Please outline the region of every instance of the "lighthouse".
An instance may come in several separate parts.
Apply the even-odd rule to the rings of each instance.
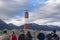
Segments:
[[[28,29],[29,19],[29,15],[27,9],[24,14],[25,21],[24,25],[24,29]]]

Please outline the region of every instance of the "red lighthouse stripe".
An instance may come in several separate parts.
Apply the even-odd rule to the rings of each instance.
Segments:
[[[24,24],[24,29],[28,29],[28,24]]]
[[[28,18],[28,12],[25,12],[25,18]]]

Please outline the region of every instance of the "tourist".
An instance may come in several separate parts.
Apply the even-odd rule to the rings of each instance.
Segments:
[[[1,39],[0,40],[9,40],[9,37],[6,30],[4,32],[3,30],[3,35],[1,35]]]
[[[37,37],[38,39],[39,40],[44,40],[45,38],[45,34],[44,36],[43,30],[41,30]]]
[[[14,31],[12,31],[12,32],[9,37],[10,37],[10,40],[17,40],[17,38]]]
[[[47,40],[59,40],[59,36],[56,34],[56,30],[53,30],[51,33],[46,36]]]
[[[32,40],[32,36],[29,30],[26,35],[26,40]]]
[[[47,33],[46,40],[51,40],[51,33],[49,33],[48,35]]]
[[[18,38],[18,40],[26,40],[25,37],[26,37],[24,33],[24,30],[22,30],[21,29],[20,34]]]

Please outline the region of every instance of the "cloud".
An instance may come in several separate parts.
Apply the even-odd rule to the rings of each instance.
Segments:
[[[30,24],[31,22],[43,25],[46,24],[52,23],[53,22],[56,24],[58,22],[60,22],[60,10],[59,12],[60,8],[60,0],[42,0],[44,1],[40,0],[0,0],[0,19],[1,19],[8,23],[12,23],[16,25],[20,25],[24,24],[24,20],[23,22],[24,18],[24,14],[23,16],[24,12],[25,11],[23,10],[28,9],[29,15],[29,20]],[[55,23],[55,22],[56,22],[56,23]]]
[[[15,17],[17,18],[12,19],[9,21],[5,21],[7,24],[11,23],[15,25],[19,26],[24,24],[24,18],[22,16],[22,18],[19,16]]]
[[[32,22],[40,25],[44,25],[46,23],[51,21],[51,19],[39,19]]]
[[[0,2],[0,7],[3,7],[3,3],[4,4],[2,0]]]
[[[0,0],[0,14],[3,16],[6,16],[10,18],[10,17],[14,18],[12,17],[17,14],[16,11],[22,8],[23,5],[24,7],[24,3],[27,1],[21,0]],[[2,18],[3,18],[4,17],[2,17]]]
[[[2,16],[1,16],[1,20],[3,18],[3,19],[7,19],[4,17],[3,16],[6,16],[10,20],[9,18],[13,18],[20,15],[21,16],[24,12],[25,9],[31,9],[32,12],[33,8],[36,8],[38,5],[36,4],[36,1],[33,1],[31,0],[30,2],[28,0],[0,0],[0,13]],[[36,4],[35,6],[32,5]],[[33,4],[30,4],[33,3]],[[37,6],[36,5],[37,5]],[[35,6],[36,6],[36,7]],[[30,10],[29,10],[30,11]]]
[[[47,25],[51,25],[60,26],[60,22],[54,22],[50,23],[45,24]]]
[[[60,0],[49,0],[45,2],[45,5],[34,10],[34,12],[31,12],[32,14],[30,15],[30,19],[34,19],[32,21],[35,21],[34,23],[38,23],[38,24],[49,24],[49,23],[53,23],[54,24],[55,23],[55,24],[58,24],[58,22],[60,22],[60,11],[59,11],[60,9],[59,9],[60,8],[60,4],[59,3],[60,3]],[[46,22],[45,20],[47,20]],[[39,20],[40,19],[40,20]],[[42,20],[42,21],[41,21]],[[54,23],[53,22],[54,22]],[[55,23],[56,22],[56,23]]]
[[[40,6],[39,3],[37,4],[37,2],[33,0],[33,1],[32,0],[28,1],[28,0],[0,0],[0,19],[4,20],[4,21],[9,21],[9,22],[12,22],[12,20],[14,20],[18,22],[17,20],[20,20],[20,19],[17,19],[17,16],[20,16],[20,18],[23,18],[23,16],[22,16],[23,14],[22,13],[24,13],[24,11],[25,9],[29,9],[29,11],[31,11]],[[37,5],[37,6],[36,5]],[[18,18],[19,18],[19,17]]]

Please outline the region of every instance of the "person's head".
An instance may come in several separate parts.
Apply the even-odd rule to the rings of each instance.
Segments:
[[[7,31],[3,31],[3,34],[7,33]]]
[[[51,32],[52,37],[54,34],[54,32]]]
[[[23,34],[24,34],[24,30],[21,30],[20,33]]]
[[[53,30],[54,34],[56,33],[56,30]]]
[[[30,32],[29,30],[26,34],[28,37],[32,37]]]
[[[43,33],[44,31],[45,30],[40,30],[40,33]]]
[[[15,34],[14,30],[13,32],[12,30],[12,34]]]

